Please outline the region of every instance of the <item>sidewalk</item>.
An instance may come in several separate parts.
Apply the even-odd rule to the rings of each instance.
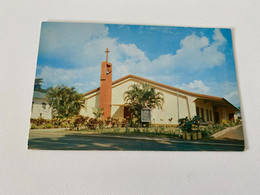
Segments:
[[[222,139],[223,141],[223,139],[240,140],[244,140],[243,131],[242,125],[238,125],[240,126],[230,127],[225,129],[212,135],[213,138],[218,139]]]

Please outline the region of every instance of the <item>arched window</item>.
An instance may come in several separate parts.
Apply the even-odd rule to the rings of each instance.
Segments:
[[[42,102],[42,108],[45,109],[46,109],[46,103],[44,102]]]

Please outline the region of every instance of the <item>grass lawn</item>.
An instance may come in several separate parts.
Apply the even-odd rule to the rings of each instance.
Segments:
[[[86,129],[82,129],[78,131],[74,130],[64,130],[64,132],[74,134],[82,134],[82,135],[86,134],[86,135],[90,134],[100,135],[98,134],[109,135],[115,135],[136,136],[155,137],[162,137],[160,138],[167,137],[178,137],[179,133],[178,128],[174,127],[152,127],[150,128],[127,128],[129,129],[123,128],[107,128],[92,130]]]

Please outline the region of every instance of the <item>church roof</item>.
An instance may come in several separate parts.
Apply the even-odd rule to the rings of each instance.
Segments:
[[[44,99],[46,97],[46,93],[38,92],[39,91],[34,91],[33,95],[33,99],[34,98]]]
[[[225,99],[221,97],[213,96],[191,92],[174,87],[157,82],[140,77],[133,75],[130,74],[126,76],[116,80],[112,82],[112,85],[114,85],[118,83],[127,79],[133,78],[134,79],[140,80],[140,81],[152,84],[165,88],[178,92],[189,95],[194,96],[200,98],[216,101],[222,101],[228,104],[229,104],[237,110],[238,110],[237,108]],[[97,88],[92,90],[84,94],[85,96],[93,93],[99,91],[100,88],[99,87]]]

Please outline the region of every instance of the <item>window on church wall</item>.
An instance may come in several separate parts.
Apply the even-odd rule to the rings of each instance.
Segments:
[[[212,121],[212,111],[211,110],[209,111],[210,117],[210,121]]]
[[[209,121],[209,113],[208,109],[206,109],[206,113],[207,121]]]
[[[201,117],[204,121],[205,120],[204,117],[204,110],[205,109],[201,108]]]
[[[42,102],[42,108],[45,109],[46,109],[46,103],[44,102]]]
[[[196,107],[196,115],[199,116],[200,115],[199,112],[199,107]]]

